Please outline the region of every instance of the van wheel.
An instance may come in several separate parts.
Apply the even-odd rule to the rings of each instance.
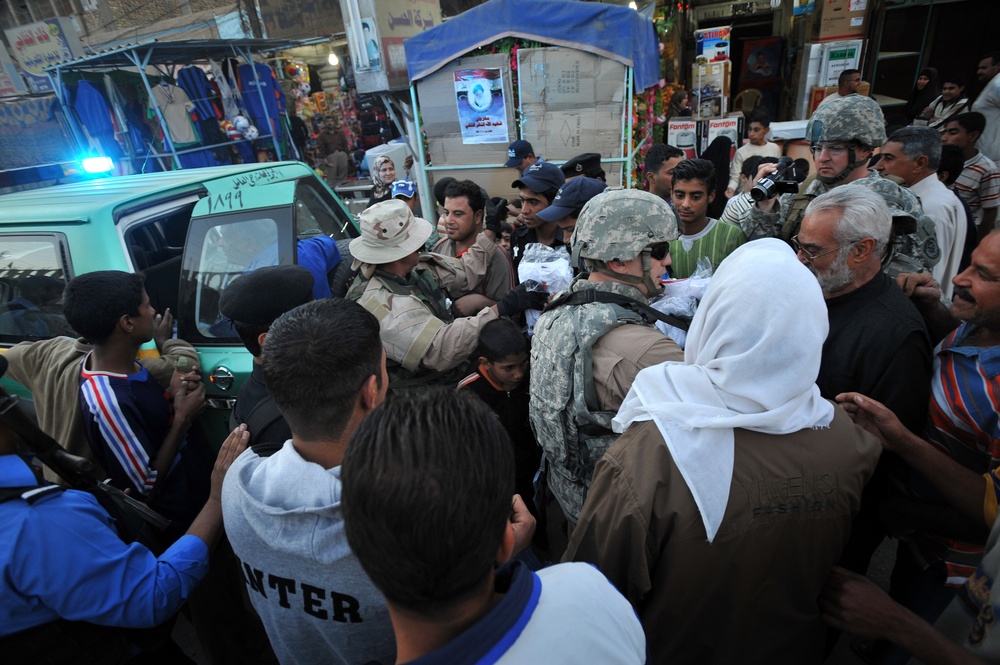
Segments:
[[[333,297],[345,297],[355,278],[357,271],[351,269],[353,258],[349,247],[350,239],[344,239],[335,241],[340,252],[341,258],[335,268],[328,273],[329,284],[331,291]]]

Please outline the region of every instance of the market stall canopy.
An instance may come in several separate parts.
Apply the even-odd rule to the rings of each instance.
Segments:
[[[426,77],[460,56],[505,37],[516,37],[594,53],[633,67],[636,88],[647,89],[660,81],[658,44],[653,24],[648,18],[627,7],[571,0],[548,0],[542,4],[536,0],[491,0],[404,41],[408,71],[411,82]]]

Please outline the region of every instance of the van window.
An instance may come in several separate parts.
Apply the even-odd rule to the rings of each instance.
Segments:
[[[317,186],[308,179],[303,179],[297,183],[294,196],[295,224],[297,238],[301,239],[321,235],[328,235],[336,240],[349,239],[358,235],[350,216],[335,202],[327,191]]]
[[[286,208],[274,208],[192,219],[183,257],[179,310],[178,333],[182,339],[206,343],[227,341],[231,343],[236,334],[231,325],[219,312],[219,298],[223,289],[236,277],[260,267],[293,263],[290,211]]]
[[[7,343],[45,339],[64,335],[77,336],[63,316],[62,296],[69,273],[69,266],[65,264],[66,242],[63,234],[47,234],[0,235],[0,342]]]
[[[178,296],[183,246],[194,205],[193,201],[152,219],[128,225],[124,234],[124,239],[134,270],[145,274],[145,287],[151,304],[157,312],[162,314],[169,308],[176,316],[178,305]]]

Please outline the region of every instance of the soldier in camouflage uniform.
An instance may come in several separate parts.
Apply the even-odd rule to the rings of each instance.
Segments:
[[[476,347],[480,326],[493,319],[544,306],[546,293],[529,291],[535,283],[526,283],[509,292],[495,305],[483,309],[474,316],[455,318],[450,309],[450,300],[475,291],[485,274],[488,261],[497,248],[496,239],[482,232],[472,247],[459,259],[433,254],[420,254],[432,229],[430,223],[414,216],[402,200],[389,200],[370,207],[360,215],[361,236],[351,241],[350,248],[358,274],[347,297],[358,302],[378,319],[392,390],[436,383],[456,383],[464,374],[461,366]]]
[[[594,465],[616,438],[609,425],[639,370],[668,360],[683,361],[683,351],[655,328],[643,308],[650,297],[663,291],[658,279],[670,264],[669,243],[679,235],[674,214],[660,197],[638,190],[603,192],[589,201],[580,213],[571,242],[574,266],[583,258],[591,273],[574,281],[568,290],[556,296],[535,324],[531,356],[530,413],[532,426],[544,453],[543,465],[548,485],[572,526],[580,513]]]
[[[902,188],[897,181],[883,178],[876,172],[869,170],[868,163],[874,149],[883,145],[886,139],[883,114],[877,103],[870,98],[856,95],[833,99],[816,110],[806,127],[806,137],[810,141],[817,169],[816,175],[804,182],[798,194],[785,194],[778,198],[759,202],[748,211],[748,220],[741,227],[751,229],[748,240],[764,237],[780,237],[787,241],[796,235],[807,206],[813,199],[839,185],[857,182],[882,195],[896,217],[896,211],[903,211],[894,226],[890,250],[883,265],[890,274],[928,270],[940,260],[933,220],[923,214],[918,200]],[[758,178],[776,170],[776,165],[766,164],[759,169]]]
[[[934,220],[923,213],[920,201],[909,189],[898,183],[894,177],[874,177],[874,172],[871,176],[858,180],[856,184],[864,186],[879,194],[887,204],[893,219],[891,238],[888,250],[882,258],[883,270],[892,277],[905,273],[916,273],[928,271],[940,260],[940,249],[937,245]]]

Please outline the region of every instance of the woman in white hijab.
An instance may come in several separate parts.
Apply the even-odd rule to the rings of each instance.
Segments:
[[[588,497],[567,551],[567,559],[593,561],[634,604],[646,628],[653,662],[820,662],[824,631],[816,600],[849,535],[851,517],[858,510],[862,488],[872,474],[880,452],[879,442],[852,423],[847,415],[822,398],[815,384],[828,325],[825,302],[818,282],[784,242],[766,238],[742,246],[721,263],[692,322],[683,363],[666,363],[640,371],[614,422],[615,431],[625,432],[597,465]]]

